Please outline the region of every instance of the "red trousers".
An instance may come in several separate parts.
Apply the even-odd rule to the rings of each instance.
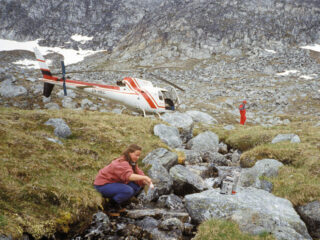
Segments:
[[[246,118],[246,112],[244,111],[240,111],[240,116],[241,114],[240,119],[240,124],[243,125],[245,124]]]

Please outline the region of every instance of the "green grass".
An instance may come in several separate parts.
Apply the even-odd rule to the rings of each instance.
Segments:
[[[0,108],[0,208],[3,213],[1,217],[0,233],[10,234],[14,237],[20,237],[23,232],[28,232],[36,238],[49,237],[57,230],[64,232],[69,232],[69,226],[86,218],[102,204],[102,199],[91,185],[99,169],[105,166],[113,159],[120,155],[125,148],[131,143],[136,143],[143,147],[141,159],[148,153],[156,148],[165,146],[159,139],[153,135],[153,126],[159,122],[147,118],[94,112],[64,110],[54,111],[36,111],[18,110],[10,108]],[[43,125],[50,118],[63,118],[71,129],[72,135],[67,139],[60,139],[64,145],[49,142],[46,138],[55,138],[52,126]]]
[[[56,111],[38,110],[19,110],[11,108],[0,108],[0,234],[11,235],[15,238],[21,237],[23,232],[27,232],[37,239],[50,236],[57,231],[68,233],[71,225],[88,222],[92,213],[102,206],[102,197],[91,187],[98,170],[120,155],[123,150],[131,143],[136,143],[144,148],[140,160],[150,152],[159,147],[167,147],[153,133],[153,127],[161,121],[141,117],[85,111],[60,110]],[[273,194],[286,198],[296,206],[316,200],[320,201],[320,134],[319,127],[314,127],[315,123],[311,118],[297,118],[291,119],[291,124],[284,126],[278,126],[267,128],[260,126],[240,126],[235,124],[236,129],[230,131],[224,130],[222,125],[216,125],[210,128],[202,126],[195,128],[194,135],[207,130],[211,130],[219,135],[220,139],[234,149],[242,150],[241,161],[242,166],[247,167],[253,166],[255,162],[263,158],[274,158],[284,163],[277,178],[267,179],[274,184]],[[200,225],[196,239],[271,239],[269,235],[263,236],[250,236],[240,233],[235,223],[211,220]],[[52,126],[43,125],[50,118],[63,118],[71,129],[72,135],[66,139],[60,139],[64,145],[49,142],[46,138],[55,138]],[[278,133],[295,133],[302,139],[300,144],[285,142],[271,145],[271,141]],[[224,122],[228,124],[233,122]]]
[[[244,233],[241,232],[237,224],[231,221],[226,221],[214,219],[209,219],[211,220],[206,221],[199,225],[198,230],[196,236],[192,239],[197,240],[270,240],[275,239],[267,233],[262,233],[258,236],[254,236]]]

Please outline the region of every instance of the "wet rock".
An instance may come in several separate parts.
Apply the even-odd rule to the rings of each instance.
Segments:
[[[191,221],[190,220],[189,214],[186,212],[169,210],[154,208],[156,209],[140,209],[128,210],[127,212],[127,216],[134,219],[141,219],[147,217],[151,217],[156,219],[167,218],[177,218],[184,223],[187,222]]]
[[[159,228],[159,229],[167,231],[173,231],[177,230],[180,231],[180,235],[182,235],[182,233],[184,226],[182,222],[179,219],[175,218],[168,218],[160,223]]]
[[[108,217],[105,213],[101,212],[97,212],[97,213],[93,215],[93,218],[89,229],[87,231],[89,232],[83,237],[86,239],[91,239],[102,238],[106,237],[109,233],[110,229],[110,221]]]
[[[164,195],[160,196],[157,202],[157,206],[159,207],[163,207],[174,210],[184,210],[184,204],[182,200],[179,196],[172,194],[168,195]]]

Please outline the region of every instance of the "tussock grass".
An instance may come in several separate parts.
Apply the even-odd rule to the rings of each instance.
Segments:
[[[267,233],[263,233],[257,236],[254,236],[244,233],[241,232],[238,225],[235,223],[231,221],[225,221],[213,219],[211,219],[199,225],[198,230],[196,236],[192,239],[197,240],[235,240],[233,239],[242,240],[270,240],[275,239]]]
[[[165,147],[158,138],[153,135],[153,126],[158,123],[158,120],[153,121],[147,118],[107,113],[65,110],[53,111],[47,111],[39,110],[35,111],[19,110],[8,108],[0,108],[0,219],[0,233],[11,235],[15,238],[20,237],[24,231],[32,234],[34,238],[49,237],[57,230],[67,233],[71,224],[75,224],[86,218],[90,218],[90,214],[102,205],[102,197],[92,188],[92,183],[99,169],[103,167],[120,154],[131,143],[136,143],[143,147],[141,159],[148,153],[158,147]],[[45,138],[57,138],[54,134],[53,127],[44,125],[49,118],[63,118],[71,129],[72,135],[67,139],[59,139],[63,142],[63,146],[49,141]]]

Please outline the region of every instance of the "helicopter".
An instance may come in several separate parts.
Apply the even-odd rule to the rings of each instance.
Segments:
[[[180,100],[177,93],[176,88],[184,92],[184,89],[160,77],[156,77],[172,86],[170,90],[154,86],[151,81],[138,78],[126,77],[121,80],[116,81],[116,85],[107,85],[74,80],[70,79],[66,77],[66,69],[63,61],[61,61],[62,74],[61,78],[53,75],[48,66],[45,59],[37,48],[34,48],[34,52],[43,76],[40,80],[44,82],[43,96],[50,97],[53,87],[56,85],[63,87],[64,95],[67,96],[67,88],[83,92],[99,97],[111,100],[122,104],[135,111],[141,111],[145,117],[147,113],[154,113],[158,114],[175,111],[180,104]],[[154,77],[157,76],[150,74]]]

